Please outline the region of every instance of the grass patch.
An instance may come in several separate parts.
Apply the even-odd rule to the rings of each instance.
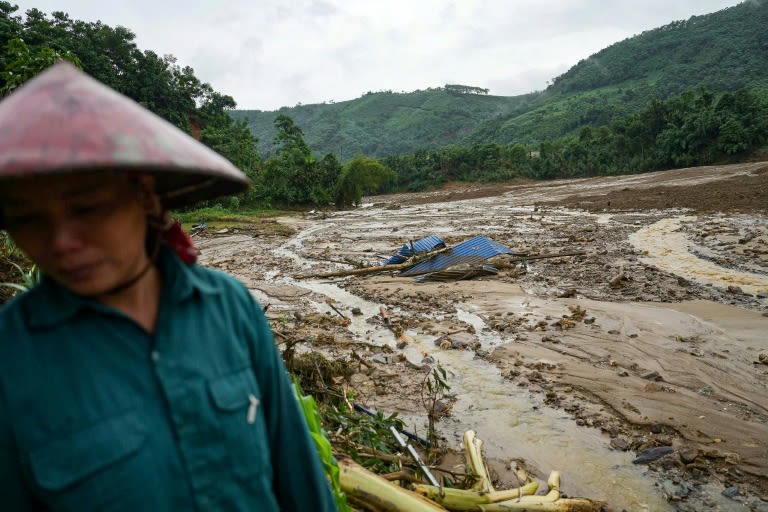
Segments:
[[[246,223],[261,219],[281,216],[291,214],[289,212],[278,210],[244,210],[232,211],[217,205],[216,206],[203,208],[180,212],[172,212],[172,216],[177,219],[183,224],[197,224],[201,217],[205,218],[206,223],[210,224],[214,222],[239,222]]]
[[[293,234],[294,230],[276,221],[277,217],[297,214],[293,212],[278,210],[244,210],[232,211],[217,205],[213,207],[202,208],[183,212],[171,212],[172,216],[180,221],[184,230],[188,232],[191,228],[199,223],[201,218],[204,218],[208,230],[218,230],[226,228],[232,228],[246,230],[255,230],[261,233],[287,236]]]

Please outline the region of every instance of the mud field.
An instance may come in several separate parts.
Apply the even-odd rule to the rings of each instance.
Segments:
[[[293,230],[291,235],[266,234],[248,225],[195,237],[203,263],[240,277],[267,308],[279,341],[300,340],[294,351],[315,351],[346,363],[333,382],[354,390],[356,401],[371,409],[401,413],[414,433],[425,434],[426,414],[421,395],[424,380],[435,363],[446,369],[451,391],[441,402],[443,410],[438,426],[446,447],[458,449],[461,433],[472,427],[483,440],[501,488],[515,485],[512,468],[522,464],[543,481],[551,470],[562,471],[564,494],[606,500],[613,511],[768,510],[768,162],[718,167],[693,168],[642,175],[485,186],[453,185],[438,192],[371,197],[356,211],[311,212],[278,220]],[[528,257],[501,255],[483,262],[495,265],[498,274],[470,279],[421,283],[392,271],[330,279],[316,276],[379,263],[407,242],[437,234],[449,247],[479,234]],[[549,257],[564,252],[578,256]]]

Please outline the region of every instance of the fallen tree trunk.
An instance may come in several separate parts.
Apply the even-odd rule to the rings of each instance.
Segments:
[[[518,262],[534,260],[543,259],[550,259],[560,257],[565,257],[586,255],[586,251],[575,251],[577,252],[562,253],[556,254],[534,255],[527,256],[513,255],[509,255],[513,262]]]
[[[415,256],[405,262],[399,264],[385,265],[378,265],[369,267],[314,274],[301,274],[293,275],[294,279],[320,278],[337,277],[341,277],[355,275],[360,275],[383,272],[396,271],[409,268],[421,261],[432,257],[450,249],[444,248]]]
[[[354,269],[314,274],[301,274],[293,275],[294,279],[322,278],[335,277],[342,277],[346,276],[370,274],[375,273],[400,270],[408,268],[414,264],[412,263],[401,263],[403,264],[374,266]]]

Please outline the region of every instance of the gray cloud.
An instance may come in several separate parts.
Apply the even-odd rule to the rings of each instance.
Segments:
[[[311,2],[308,10],[312,15],[319,16],[330,16],[335,14],[339,11],[332,3],[321,0]]]
[[[90,0],[29,0],[19,4],[22,11],[34,6],[48,13],[58,9],[69,13],[72,18],[126,26],[136,33],[138,47],[176,56],[180,64],[193,66],[198,77],[223,93],[233,96],[241,108],[276,109],[280,106],[352,99],[370,90],[415,90],[456,82],[490,88],[491,94],[512,95],[545,89],[547,82],[606,46],[664,24],[736,5],[739,0],[514,0],[423,0],[415,3],[409,0],[301,0],[293,3],[280,0],[199,0],[192,2],[177,0],[113,0],[107,3]],[[766,0],[746,0],[757,5]]]

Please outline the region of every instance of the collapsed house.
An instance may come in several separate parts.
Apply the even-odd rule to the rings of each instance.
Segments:
[[[414,276],[418,282],[434,281],[447,281],[469,279],[480,276],[497,274],[498,270],[494,266],[482,264],[483,261],[502,254],[521,256],[508,247],[482,236],[476,236],[450,248],[436,235],[432,235],[417,241],[407,243],[385,262],[384,265],[401,265],[411,258],[416,258],[420,255],[444,249],[431,257],[418,261],[412,266],[400,272],[400,276]]]

